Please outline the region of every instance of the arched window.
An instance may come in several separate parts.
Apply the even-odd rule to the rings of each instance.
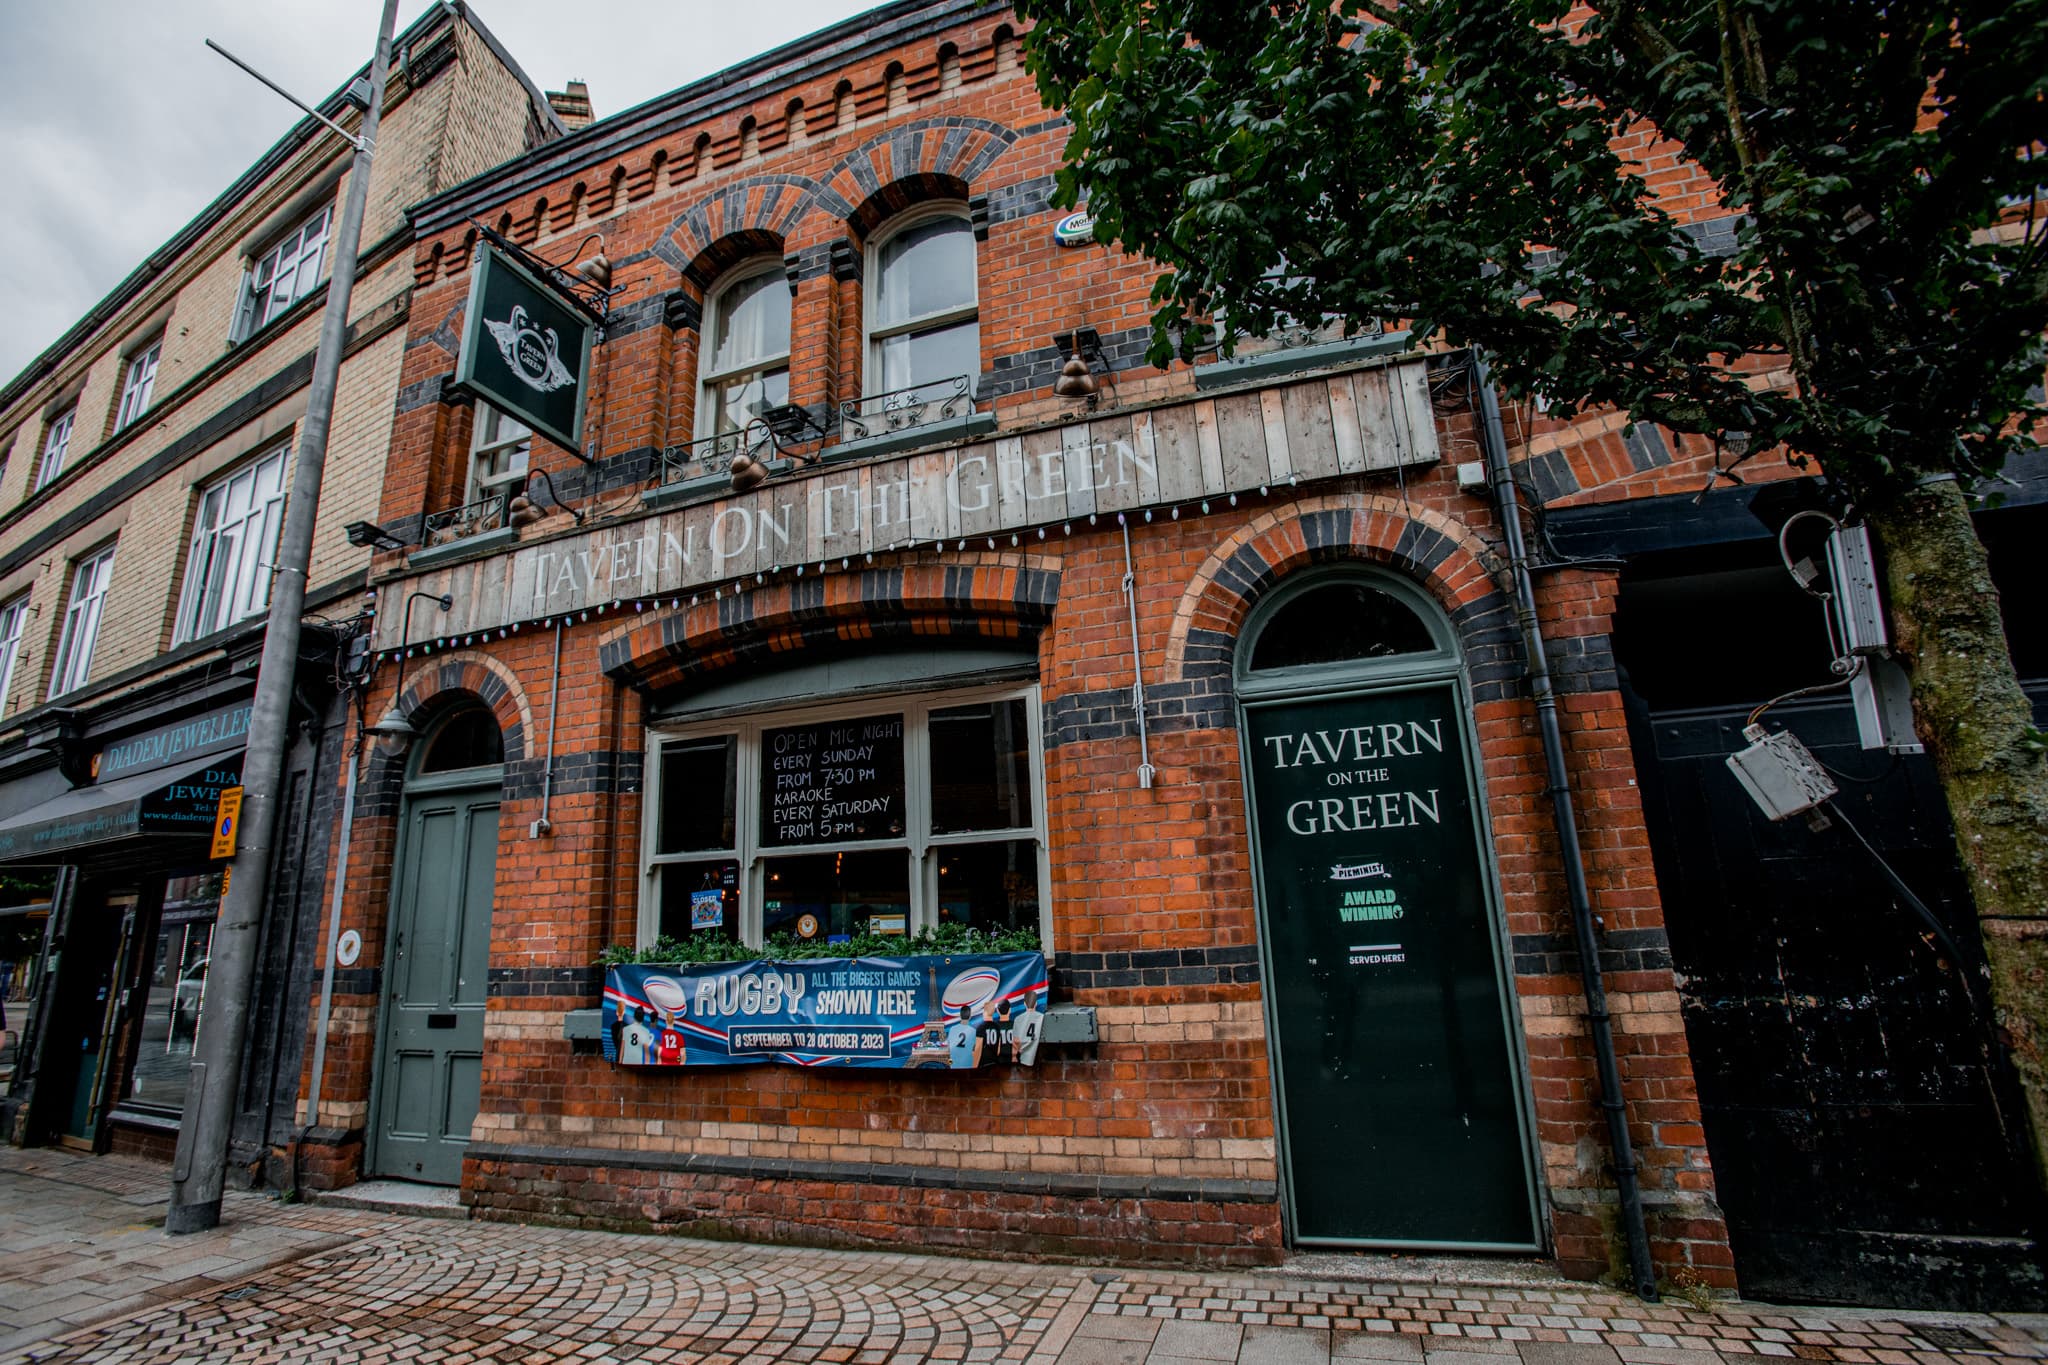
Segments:
[[[875,246],[866,308],[870,364],[864,387],[869,394],[926,388],[965,376],[970,387],[980,371],[976,245],[970,222],[957,207],[902,220]]]
[[[427,774],[498,765],[503,762],[503,739],[497,719],[489,710],[479,705],[465,705],[446,718],[434,729],[419,760],[417,773]]]
[[[1360,566],[1299,575],[1277,588],[1254,608],[1238,645],[1237,666],[1240,694],[1262,695],[1328,685],[1331,675],[1367,671],[1376,676],[1436,676],[1457,669],[1459,647],[1440,609],[1418,588],[1396,575]]]
[[[740,430],[764,409],[788,403],[790,332],[790,299],[781,261],[759,261],[740,267],[713,295],[705,328],[706,352],[701,363],[697,427],[700,438]]]

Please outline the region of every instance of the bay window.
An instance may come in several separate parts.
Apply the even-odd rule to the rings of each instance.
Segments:
[[[837,941],[865,932],[900,935],[955,922],[987,931],[1049,928],[1037,689],[1011,686],[781,711],[741,719],[654,730],[650,736],[650,801],[644,829],[642,939],[707,933],[756,945],[780,933],[801,940]]]

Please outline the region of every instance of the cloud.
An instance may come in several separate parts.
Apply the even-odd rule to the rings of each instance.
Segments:
[[[10,212],[0,216],[0,381],[17,374],[294,126],[298,112],[202,45],[208,36],[309,102],[325,98],[367,60],[375,36],[376,4],[302,0],[68,0],[64,5],[0,4],[0,170],[11,190]],[[723,6],[704,0],[596,0],[571,10],[538,0],[481,0],[471,8],[539,86],[549,90],[583,78],[600,117],[611,115],[866,9],[873,0],[778,0],[777,5]],[[425,12],[431,0],[401,0],[400,29]]]

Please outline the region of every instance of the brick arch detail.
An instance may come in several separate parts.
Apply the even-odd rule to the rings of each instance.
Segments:
[[[838,218],[852,214],[854,205],[824,183],[796,174],[751,176],[716,188],[680,212],[659,235],[656,252],[685,274],[723,239],[744,234],[762,234],[783,241],[815,206]]]
[[[483,703],[498,720],[503,740],[504,762],[508,772],[526,760],[527,738],[534,732],[530,705],[514,673],[504,663],[481,651],[460,650],[427,658],[426,662],[409,673],[398,703],[407,714],[426,724],[460,700],[472,699]],[[364,785],[366,799],[394,806],[404,780],[411,750],[386,744],[376,747]]]
[[[599,637],[601,670],[618,681],[650,692],[698,681],[733,667],[760,664],[785,655],[794,663],[806,649],[881,639],[1031,639],[1049,626],[1058,597],[1061,573],[1057,556],[1015,551],[879,565],[854,571],[792,577],[766,586],[715,597],[700,594],[693,604],[646,612]]]
[[[826,176],[824,181],[847,207],[838,215],[864,233],[902,209],[928,196],[933,185],[973,186],[1018,139],[1018,132],[998,122],[974,117],[946,116],[906,121],[874,135],[844,155]]]
[[[1460,638],[1476,701],[1503,697],[1512,683],[1518,641],[1510,599],[1499,587],[1505,565],[1470,528],[1443,514],[1384,495],[1360,493],[1301,498],[1259,514],[1216,545],[1190,580],[1176,607],[1165,651],[1165,681],[1169,684],[1230,680],[1239,636],[1252,608],[1277,584],[1304,568],[1337,563],[1366,563],[1389,568],[1412,580],[1442,607]]]

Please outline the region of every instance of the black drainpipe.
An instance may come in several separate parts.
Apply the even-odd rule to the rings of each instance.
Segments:
[[[1565,874],[1589,1023],[1596,1053],[1601,1099],[1612,1146],[1620,1212],[1636,1294],[1645,1301],[1657,1302],[1656,1276],[1650,1255],[1644,1214],[1599,957],[1599,944],[1568,781],[1556,702],[1537,612],[1520,520],[1518,489],[1511,472],[1498,402],[1482,352],[1472,351],[1473,381],[1478,389],[1483,419],[1483,446],[1489,482],[1494,493],[1514,584],[1515,607],[1523,639],[1530,690],[1537,709],[1547,770],[1547,786]]]

